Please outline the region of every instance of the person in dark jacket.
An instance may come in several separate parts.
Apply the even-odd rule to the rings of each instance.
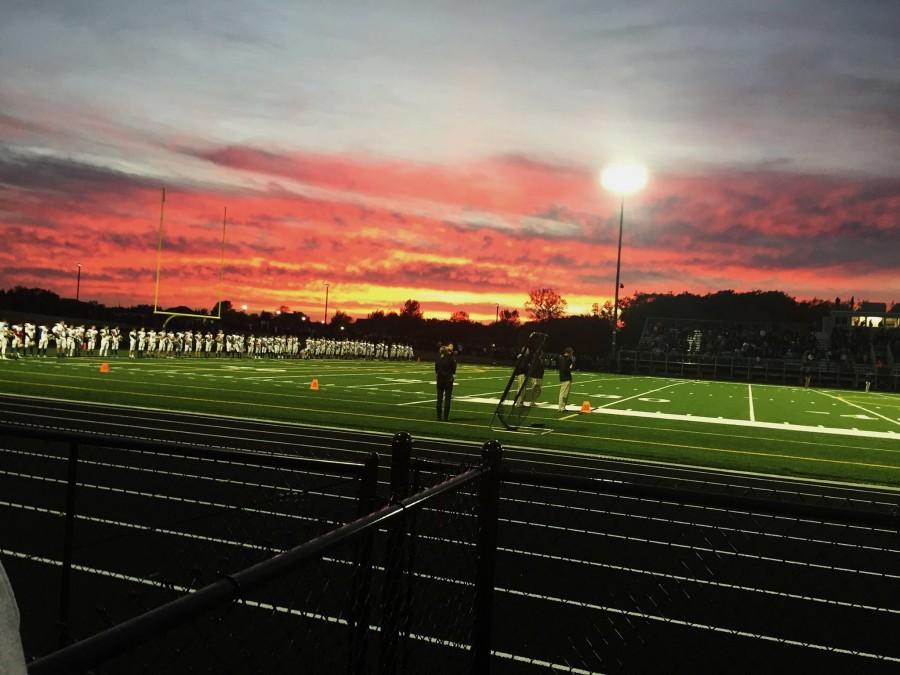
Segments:
[[[457,366],[451,346],[442,346],[435,362],[436,386],[437,395],[436,404],[436,412],[438,420],[448,421],[451,403],[452,392]]]
[[[560,384],[560,388],[558,405],[560,413],[565,411],[571,389],[572,381],[572,371],[574,368],[575,361],[573,348],[569,347],[564,350],[564,352],[557,357],[557,368],[559,372]]]

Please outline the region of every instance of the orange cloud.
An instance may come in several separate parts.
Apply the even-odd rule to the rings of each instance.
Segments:
[[[573,311],[589,311],[591,303],[610,300],[615,273],[618,203],[601,192],[589,170],[544,164],[517,157],[502,157],[462,166],[435,166],[342,156],[279,155],[250,148],[231,147],[197,154],[235,176],[234,185],[248,174],[257,177],[243,188],[187,183],[168,186],[160,303],[208,308],[217,300],[222,208],[228,208],[223,295],[237,304],[270,309],[286,304],[297,310],[319,311],[327,280],[335,307],[359,317],[376,309],[395,310],[409,296],[421,301],[427,315],[444,316],[459,308],[476,318],[491,319],[497,306],[523,309],[529,289],[549,285],[563,294]],[[640,291],[695,291],[777,289],[803,297],[845,295],[890,300],[900,297],[895,251],[900,250],[900,181],[810,176],[760,171],[656,176],[644,193],[626,201],[622,270],[625,295]],[[73,296],[75,264],[82,263],[81,298],[116,303],[153,302],[160,186],[148,179],[69,160],[29,157],[0,152],[0,220],[5,246],[0,253],[0,286],[40,286]]]

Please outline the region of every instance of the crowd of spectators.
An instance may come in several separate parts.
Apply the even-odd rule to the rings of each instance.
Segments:
[[[837,326],[832,329],[830,336],[830,351],[828,355],[829,359],[843,362],[864,363],[883,361],[900,362],[900,328],[875,327],[859,325],[850,327],[842,326]]]
[[[816,335],[813,329],[782,325],[755,325],[727,322],[695,322],[654,320],[645,327],[638,349],[651,351],[655,354],[693,354],[701,356],[736,356],[750,358],[800,358],[805,354],[816,351],[818,347]]]
[[[900,361],[900,329],[868,326],[835,327],[820,341],[815,328],[792,325],[768,324],[764,325],[733,322],[690,321],[659,319],[648,321],[638,347],[638,351],[649,351],[658,356],[692,354],[700,356],[734,356],[748,358],[810,359],[858,364]]]

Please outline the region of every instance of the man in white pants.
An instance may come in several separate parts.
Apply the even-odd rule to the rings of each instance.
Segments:
[[[39,357],[46,357],[47,350],[49,345],[50,331],[46,325],[41,325],[39,329],[38,344]]]
[[[108,356],[110,345],[110,332],[108,328],[104,326],[100,331],[100,347],[99,356],[104,357]]]
[[[36,344],[35,337],[35,325],[27,321],[24,325],[24,355],[28,356],[29,355],[34,356]]]

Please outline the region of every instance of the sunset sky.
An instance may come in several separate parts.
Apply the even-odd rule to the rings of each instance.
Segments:
[[[210,308],[216,302],[223,208],[228,208],[223,297],[255,311],[286,305],[321,319],[327,281],[330,307],[358,317],[417,298],[430,318],[465,309],[475,320],[493,319],[496,307],[523,309],[530,288],[553,287],[577,314],[612,298],[615,274],[619,198],[602,191],[597,176],[604,165],[623,158],[641,161],[651,172],[646,190],[626,199],[622,265],[623,293],[779,289],[796,296],[900,301],[900,2],[874,0],[706,1],[438,2],[156,1],[152,2],[5,0],[0,33],[0,287],[37,286],[74,298],[77,263],[82,263],[80,299],[127,305],[153,302],[162,186],[167,190],[159,304]]]

